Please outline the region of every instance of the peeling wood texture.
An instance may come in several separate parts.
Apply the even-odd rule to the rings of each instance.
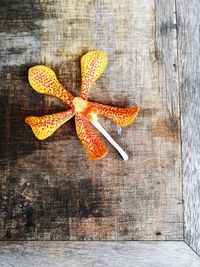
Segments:
[[[199,19],[200,7],[200,2],[196,0],[188,1],[184,1],[177,0],[177,10],[179,29],[178,43],[180,78],[182,117],[182,141],[183,175],[183,185],[184,183],[183,192],[185,205],[184,213],[185,217],[184,232],[186,242],[200,255],[200,105],[199,107],[200,99],[200,57],[199,53],[200,49],[200,23]]]
[[[0,128],[1,155],[0,202],[0,240],[182,240],[183,235],[181,166],[180,153],[180,125],[179,92],[177,67],[177,44],[175,10],[175,1],[131,0],[114,1],[42,0],[1,0],[1,22],[0,26],[1,48],[0,73],[1,77],[0,104],[1,119]],[[24,122],[26,115],[42,115],[66,109],[63,103],[52,97],[41,95],[32,90],[27,80],[28,67],[38,64],[44,64],[54,69],[63,85],[76,95],[80,92],[80,58],[84,53],[96,49],[104,50],[109,55],[109,63],[105,72],[93,88],[90,99],[106,104],[120,106],[139,105],[142,109],[134,124],[124,129],[120,129],[107,120],[101,120],[104,126],[129,154],[130,160],[126,162],[122,161],[116,151],[107,144],[111,152],[104,158],[98,161],[89,161],[75,133],[75,128],[72,120],[63,125],[54,135],[45,141],[37,141],[30,129]]]
[[[132,242],[79,242],[69,242],[65,241],[59,242],[42,242],[21,242],[17,243],[11,242],[0,242],[0,266],[5,267],[9,267],[13,266],[18,267],[25,267],[29,266],[36,267],[40,266],[45,267],[61,267],[66,266],[75,267],[79,266],[84,267],[102,267],[106,266],[111,267],[122,267],[120,266],[129,267],[135,266],[140,267],[170,267],[200,267],[200,258],[182,241],[177,242],[165,242],[159,241],[155,242],[142,242],[138,241]]]

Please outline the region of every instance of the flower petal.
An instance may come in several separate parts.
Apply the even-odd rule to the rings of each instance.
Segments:
[[[93,51],[84,55],[81,59],[81,73],[82,77],[81,92],[81,97],[86,100],[88,98],[90,90],[91,87],[100,76],[104,70],[107,65],[107,56],[104,52],[100,51]]]
[[[127,126],[133,122],[138,113],[140,109],[139,107],[132,107],[122,108],[114,107],[97,103],[95,102],[89,102],[89,106],[88,109],[91,113],[93,111],[94,113],[102,115],[109,119],[110,119],[118,125],[123,127],[126,126]]]
[[[58,80],[54,71],[47,67],[42,65],[36,65],[38,66],[31,67],[28,72],[28,76],[29,82],[33,89],[40,93],[45,94],[51,95],[61,99],[62,100],[70,106],[73,107],[73,96],[62,86]]]
[[[94,160],[99,159],[105,156],[108,152],[108,150],[102,142],[98,136],[93,129],[89,121],[80,114],[76,114],[75,116],[76,128],[77,134],[86,151],[88,156],[90,160]]]
[[[67,121],[74,116],[75,112],[73,108],[71,109],[66,111],[48,115],[38,117],[34,116],[30,116],[25,119],[25,122],[30,125],[35,135],[39,140],[43,140],[50,136],[63,124]]]

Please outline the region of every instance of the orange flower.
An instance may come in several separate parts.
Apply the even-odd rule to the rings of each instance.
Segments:
[[[53,70],[45,66],[40,65],[29,68],[28,77],[30,84],[37,92],[54,96],[62,100],[71,107],[69,110],[39,117],[34,116],[30,116],[25,119],[26,123],[30,125],[36,137],[40,140],[44,140],[54,133],[59,127],[70,119],[75,115],[76,132],[87,153],[89,159],[93,160],[103,158],[108,152],[108,150],[93,129],[90,122],[99,130],[118,151],[122,156],[124,160],[128,160],[128,156],[123,149],[119,146],[99,123],[98,120],[98,115],[104,116],[110,119],[120,126],[126,126],[132,123],[139,111],[138,107],[119,108],[87,101],[91,87],[101,75],[107,65],[107,55],[101,51],[93,51],[84,55],[81,59],[81,74],[82,78],[81,89],[81,97],[75,97],[60,84]]]

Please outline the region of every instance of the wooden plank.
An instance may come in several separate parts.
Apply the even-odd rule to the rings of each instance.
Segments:
[[[167,267],[169,266],[174,267],[198,267],[200,264],[200,258],[183,242],[164,241],[150,242],[141,242],[137,241],[129,242],[79,242],[56,241],[58,242],[21,242],[17,243],[13,242],[0,242],[0,266],[5,267],[15,266],[16,267],[36,266],[49,267],[53,266],[54,267],[68,266],[73,267],[83,266],[92,267],[108,266],[112,267],[114,266],[119,267],[123,266],[127,267],[131,266],[144,267],[154,267],[158,266]]]
[[[14,0],[12,1],[1,1],[3,27],[1,27],[2,52],[1,69],[1,113],[3,117],[0,125],[1,133],[1,176],[0,239],[5,240],[70,240],[144,240],[159,240],[182,239],[182,197],[180,171],[179,100],[179,90],[177,85],[176,62],[176,48],[174,16],[175,0],[163,1],[143,0],[139,1],[133,0],[113,1],[44,0],[38,1]],[[80,58],[86,51],[101,49],[108,53],[109,61],[107,69],[92,90],[90,99],[107,104],[119,106],[140,105],[143,109],[132,126],[122,129],[106,120],[102,120],[103,125],[127,151],[130,157],[129,162],[123,162],[115,151],[106,143],[110,150],[108,156],[101,160],[93,162],[89,161],[75,133],[74,124],[72,120],[59,129],[52,137],[42,142],[36,140],[28,126],[24,124],[24,118],[31,114],[40,115],[64,110],[65,106],[53,97],[40,95],[31,89],[27,81],[27,69],[34,64],[46,64],[55,70],[62,84],[71,90],[73,94],[78,95],[80,87]]]
[[[200,2],[195,0],[189,1],[181,1],[177,0],[177,12],[179,28],[179,35],[178,42],[179,56],[180,82],[182,101],[182,125],[181,129],[182,133],[182,148],[183,170],[183,185],[184,205],[185,209],[184,213],[185,223],[184,228],[186,242],[196,251],[200,254],[200,209],[199,211],[200,203],[200,185],[199,181],[200,177],[200,113],[199,105],[200,97],[200,75],[199,77],[200,69],[200,58],[199,54],[200,44],[200,34],[199,30],[200,24],[199,20]]]

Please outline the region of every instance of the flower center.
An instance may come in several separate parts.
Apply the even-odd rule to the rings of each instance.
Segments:
[[[73,100],[73,102],[75,109],[76,112],[80,113],[84,112],[87,108],[88,104],[88,101],[86,100],[84,100],[80,97],[75,97]]]

